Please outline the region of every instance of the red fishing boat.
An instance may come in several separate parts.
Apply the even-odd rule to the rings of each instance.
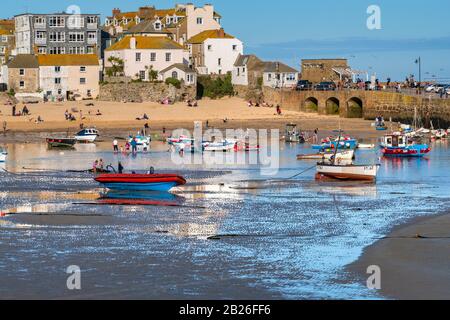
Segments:
[[[107,188],[113,190],[142,191],[161,191],[166,192],[177,186],[185,185],[186,181],[183,177],[171,174],[103,174],[96,177],[95,180],[103,185]]]

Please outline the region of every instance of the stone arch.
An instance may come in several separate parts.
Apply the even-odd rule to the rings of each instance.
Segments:
[[[356,97],[351,97],[347,102],[347,117],[350,118],[363,118],[363,102],[360,98]]]
[[[304,108],[306,112],[318,112],[319,104],[319,102],[317,98],[313,97],[310,97],[306,99],[304,103]]]
[[[339,115],[340,113],[340,103],[339,99],[334,97],[331,97],[326,101],[325,112],[328,115]]]

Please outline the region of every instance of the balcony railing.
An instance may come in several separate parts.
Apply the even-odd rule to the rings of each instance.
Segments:
[[[97,38],[88,38],[87,41],[88,44],[97,44]]]
[[[87,29],[97,29],[98,27],[98,23],[87,23]]]
[[[47,38],[36,38],[35,41],[36,44],[42,44],[40,45],[45,44],[47,43]]]

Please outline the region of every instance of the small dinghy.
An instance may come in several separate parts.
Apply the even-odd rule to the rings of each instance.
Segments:
[[[157,191],[168,192],[174,187],[186,184],[186,180],[181,176],[170,174],[103,174],[96,177],[95,180],[107,188],[113,190],[142,191]]]
[[[375,144],[365,144],[359,143],[357,147],[359,149],[373,149],[375,148]]]
[[[333,179],[340,180],[363,181],[375,181],[380,165],[356,165],[352,164],[348,165],[330,164],[326,164],[321,163],[317,165],[316,180]]]

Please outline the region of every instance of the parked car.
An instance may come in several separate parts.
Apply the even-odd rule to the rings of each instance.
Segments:
[[[307,91],[312,89],[313,85],[310,81],[306,80],[299,80],[296,86],[296,90],[299,91]]]
[[[336,90],[336,84],[333,82],[321,82],[315,86],[315,90],[320,91],[332,91]]]
[[[442,84],[437,84],[435,87],[435,93],[439,93],[443,90],[445,89],[446,85]]]
[[[435,92],[436,88],[436,86],[434,85],[430,85],[426,87],[425,90],[427,92],[432,93],[430,92]]]

